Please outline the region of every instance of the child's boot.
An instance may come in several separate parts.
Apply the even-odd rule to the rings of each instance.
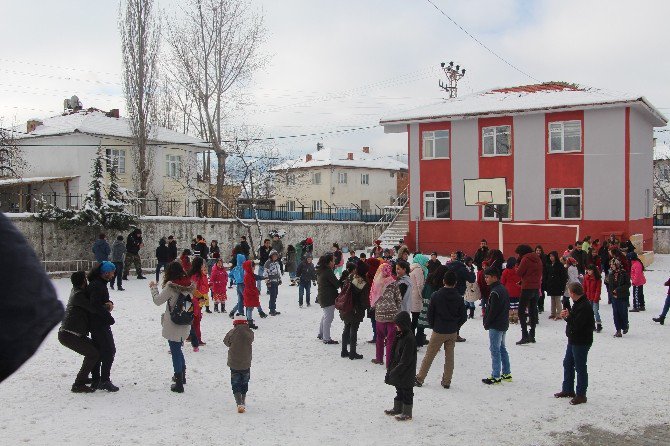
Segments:
[[[242,398],[242,394],[240,393],[235,393],[234,395],[237,407],[238,414],[239,413],[244,413],[245,411],[245,409]]]
[[[598,323],[595,331],[598,333],[600,333],[602,330],[602,324],[600,323]]]
[[[216,303],[214,305],[214,312],[219,313],[219,305],[220,304]]]
[[[205,306],[207,314],[208,313],[212,313],[211,309],[210,311],[210,306],[208,305],[206,306]]]
[[[176,383],[171,385],[171,391],[174,392],[179,393],[183,393],[184,391],[183,382],[183,378],[182,374],[177,374],[176,377]]]
[[[403,404],[402,409],[402,414],[399,415],[394,418],[399,421],[405,421],[412,420],[412,411],[413,405],[411,405]]]
[[[393,409],[385,410],[384,409],[384,414],[394,416],[392,415],[397,415],[401,414],[403,405],[401,401],[399,400],[395,400],[394,398],[394,405]]]
[[[474,313],[475,309],[474,307],[470,307],[469,316],[470,319],[474,319]]]

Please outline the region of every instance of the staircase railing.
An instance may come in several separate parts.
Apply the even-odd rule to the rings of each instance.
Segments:
[[[383,214],[379,221],[375,222],[372,227],[372,234],[380,234],[387,228],[396,221],[401,212],[405,209],[409,201],[408,196],[408,186],[406,186],[401,193],[397,195],[392,205],[386,207],[387,211],[383,213]]]

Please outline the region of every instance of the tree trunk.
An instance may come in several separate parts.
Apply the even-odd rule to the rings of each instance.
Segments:
[[[224,189],[223,189],[225,177],[225,164],[227,157],[227,153],[220,149],[215,151],[217,162],[216,189],[216,198],[225,203],[224,196]]]

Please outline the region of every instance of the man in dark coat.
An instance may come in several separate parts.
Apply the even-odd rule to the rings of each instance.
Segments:
[[[489,248],[488,248],[486,239],[482,239],[480,243],[480,249],[479,247],[474,256],[474,264],[477,266],[478,270],[482,270],[482,262],[487,259],[489,252]]]
[[[104,233],[100,233],[97,240],[93,243],[92,251],[97,262],[100,263],[107,260],[111,260],[109,258],[111,252],[111,248],[109,244],[106,239],[106,235]]]
[[[178,256],[178,252],[177,243],[173,235],[169,235],[167,241],[168,239],[167,248],[168,246],[169,258],[169,262],[172,262],[176,260]]]
[[[0,289],[0,298],[4,311],[0,312],[0,382],[7,378],[35,353],[46,336],[63,318],[64,311],[50,280],[35,253],[19,230],[0,212],[0,269],[4,278],[3,285]]]
[[[139,279],[147,279],[143,276],[142,271],[141,260],[139,254],[139,250],[143,247],[142,232],[139,228],[135,228],[127,237],[126,246],[126,252],[124,264],[124,269],[123,280],[128,280],[128,276],[130,269],[131,263],[133,264],[136,270],[138,280]]]
[[[574,249],[569,255],[574,258],[577,262],[577,267],[579,274],[585,274],[585,269],[587,265],[587,252],[583,251],[582,244],[577,243]]]
[[[92,339],[100,354],[99,366],[94,367],[92,375],[93,379],[92,387],[99,389],[115,392],[120,389],[111,382],[110,374],[116,351],[113,334],[111,328],[114,322],[111,312],[114,306],[109,297],[107,283],[114,279],[115,267],[112,262],[104,262],[92,270],[88,275],[89,284],[86,290],[92,305],[96,312],[91,314],[90,327]]]
[[[485,315],[483,321],[484,328],[489,331],[490,350],[492,361],[492,372],[489,378],[481,379],[484,384],[499,384],[503,380],[508,381],[512,381],[511,369],[510,365],[509,356],[505,346],[505,336],[509,326],[509,312],[510,302],[508,293],[505,287],[500,283],[499,279],[500,274],[496,268],[487,268],[484,272],[484,277],[487,284],[490,288],[489,298],[486,305]]]
[[[196,242],[194,252],[194,256],[199,256],[206,260],[208,259],[209,255],[209,248],[205,240],[201,235],[196,235]]]
[[[553,395],[557,398],[571,397],[570,404],[577,405],[587,402],[586,392],[588,385],[587,358],[589,350],[593,342],[593,332],[595,328],[595,319],[592,306],[584,294],[583,288],[581,284],[574,282],[567,286],[573,304],[571,310],[563,309],[560,316],[566,321],[566,334],[568,341],[566,353],[563,361],[564,375],[562,391]],[[577,384],[575,393],[575,371],[577,376]]]
[[[343,290],[349,285],[350,289],[353,307],[347,314],[340,310],[340,317],[344,323],[344,327],[342,337],[342,347],[341,356],[352,360],[361,359],[364,357],[357,353],[357,334],[360,324],[363,320],[367,310],[370,306],[369,301],[369,297],[370,285],[366,282],[366,277],[369,267],[366,262],[359,262],[355,267],[355,271],[348,275]]]
[[[387,370],[385,379],[385,383],[396,387],[396,395],[393,409],[385,410],[385,414],[390,415],[396,415],[398,421],[412,420],[413,396],[413,387],[416,373],[417,355],[417,350],[416,341],[411,326],[411,317],[409,313],[402,311],[395,317],[396,331],[396,335],[392,349],[392,355]]]

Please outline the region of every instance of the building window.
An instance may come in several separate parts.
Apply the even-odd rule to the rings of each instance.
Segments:
[[[361,184],[364,185],[369,185],[369,174],[361,174]]]
[[[177,155],[166,155],[166,176],[172,178],[177,179],[181,177],[181,169],[182,157]]]
[[[482,138],[483,156],[509,155],[511,152],[511,126],[507,125],[500,126],[484,127],[482,129]]]
[[[292,173],[286,175],[286,184],[289,185],[295,185],[296,179],[296,175]]]
[[[361,200],[361,209],[365,211],[369,211],[370,209],[370,200]]]
[[[126,151],[123,149],[106,149],[106,169],[109,173],[112,169],[116,170],[117,174],[125,174],[125,169]]]
[[[422,132],[423,148],[423,159],[449,158],[449,130],[441,130],[439,131],[430,131]]]
[[[445,191],[441,192],[424,192],[424,217],[427,219],[450,219],[450,192]]]
[[[321,173],[312,173],[311,176],[311,180],[312,184],[316,184],[317,185],[321,184]]]
[[[322,210],[322,200],[312,200],[312,208],[313,212],[321,212]]]
[[[287,211],[290,212],[294,212],[295,210],[295,202],[294,200],[290,200],[286,202]]]
[[[338,173],[338,184],[347,184],[347,173],[345,172],[342,172]]]
[[[551,219],[581,219],[581,207],[582,202],[581,193],[581,189],[575,188],[570,189],[550,189],[549,194],[550,210],[549,215]]]
[[[571,121],[562,121],[549,123],[549,152],[578,152],[582,150],[581,133],[581,120],[573,120]]]
[[[503,219],[508,219],[508,220],[512,218],[512,191],[507,189],[506,198],[507,203],[502,206],[495,206],[497,211],[497,209],[501,208],[500,211]],[[494,212],[493,206],[485,206],[483,212],[483,219],[491,219],[496,220],[500,217]]]

